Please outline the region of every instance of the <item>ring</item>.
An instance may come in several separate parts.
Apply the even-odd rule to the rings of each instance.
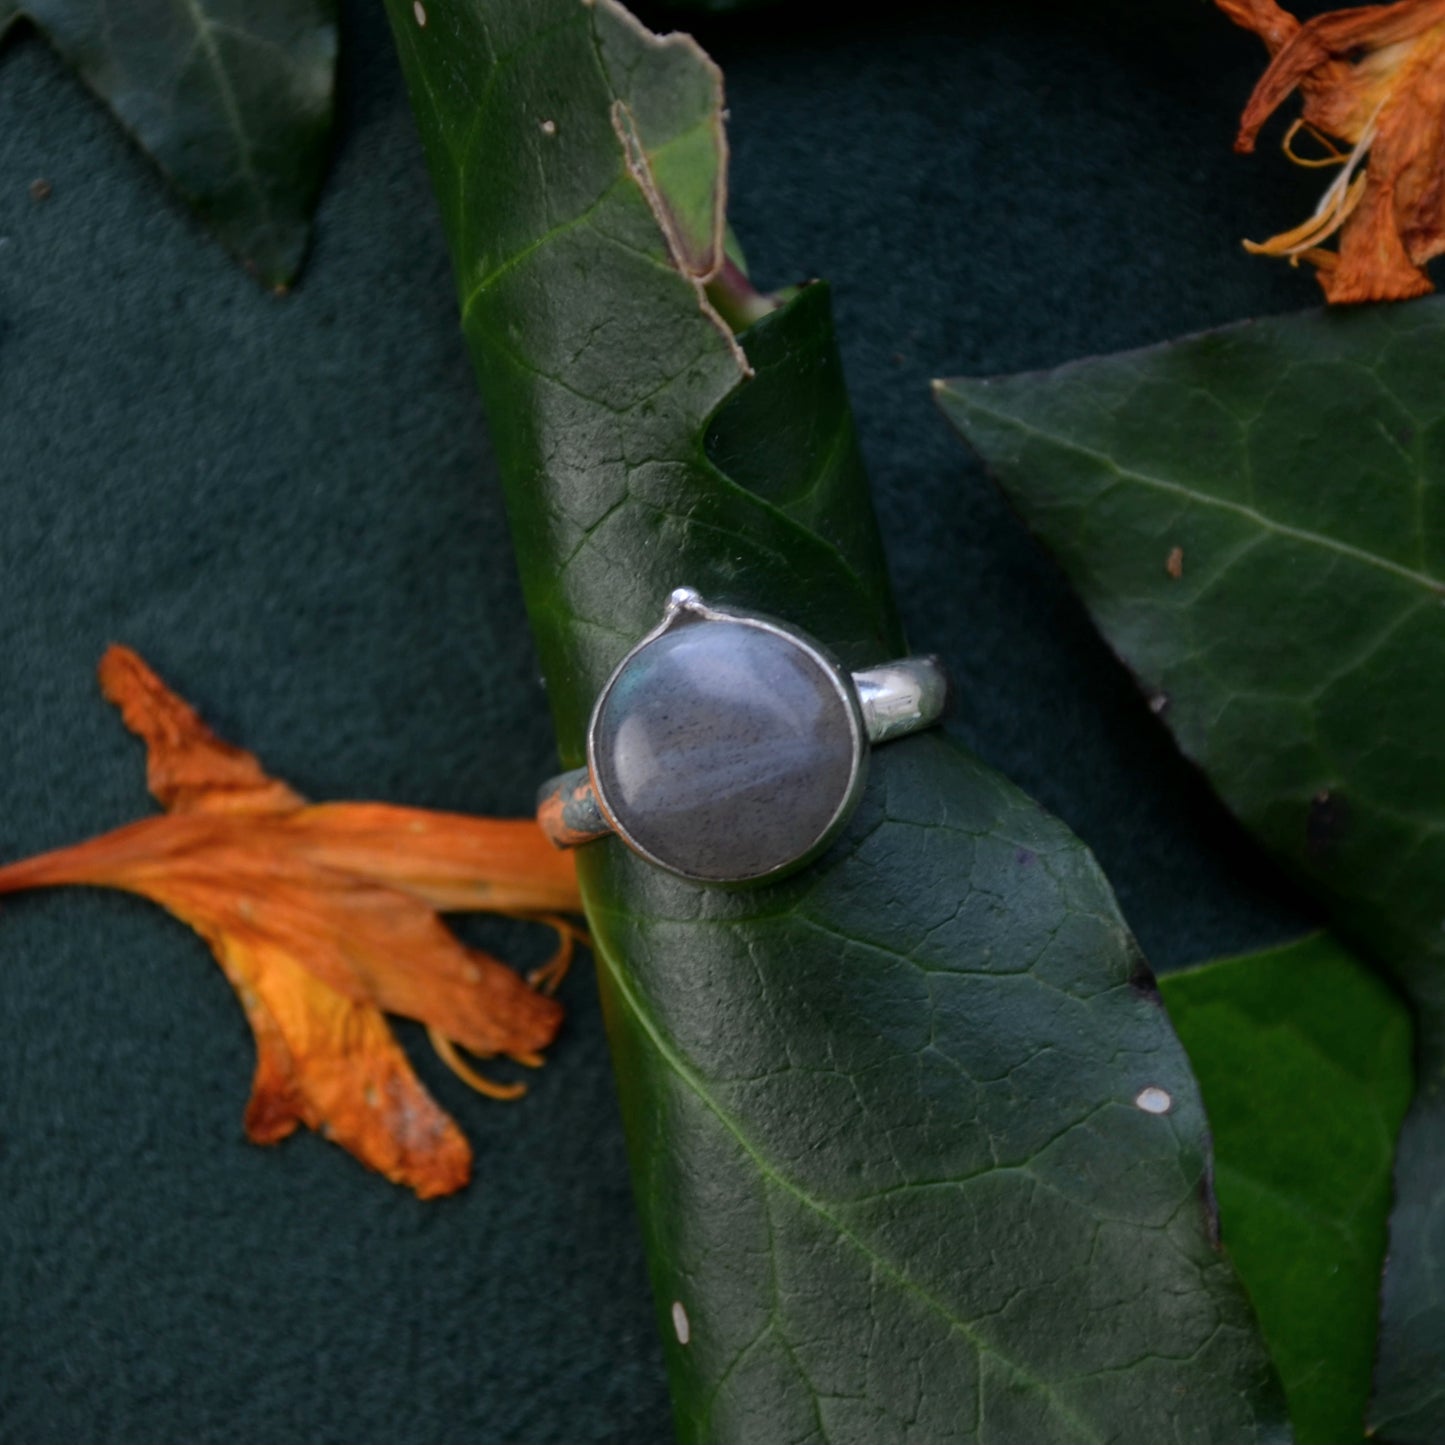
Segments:
[[[588,765],[551,779],[539,792],[538,822],[557,847],[574,847],[613,833],[645,860],[684,879],[708,883],[747,883],[780,876],[816,858],[837,835],[862,795],[870,744],[882,743],[938,722],[947,707],[948,683],[942,664],[932,656],[904,658],[853,674],[846,670],[815,640],[779,620],[705,602],[694,589],[680,588],[671,593],[661,623],[624,656],[597,698],[587,730]]]

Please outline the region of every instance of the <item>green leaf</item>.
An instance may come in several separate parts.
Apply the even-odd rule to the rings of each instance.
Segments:
[[[1281,1438],[1283,1405],[1239,1283],[1209,1241],[1204,1120],[1190,1071],[1097,865],[1063,827],[937,732],[879,748],[860,814],[823,862],[778,885],[738,891],[692,887],[648,867],[609,840],[579,854],[681,1437],[709,1441],[1240,1441]],[[698,112],[718,100],[717,73],[686,38],[656,39],[608,0],[428,0],[422,25],[409,0],[388,3],[453,252],[465,325],[485,397],[564,763],[581,761],[585,720],[601,683],[679,585],[796,620],[856,667],[903,648],[843,387],[826,288],[811,285],[736,341],[712,306],[717,279],[699,271],[668,217],[707,215],[723,161],[721,131]],[[689,179],[657,163],[706,134],[717,147]],[[1172,1096],[1170,1113],[1148,1114],[1134,1101],[1151,1084]]]
[[[1286,1391],[1296,1438],[1303,1445],[1361,1445],[1376,1341],[1380,1274],[1384,1260],[1394,1144],[1412,1089],[1410,1020],[1399,999],[1331,936],[1322,933],[1260,954],[1226,959],[1162,978],[1161,990],[1199,1082],[1212,1129],[1223,1239],[1253,1301]]]
[[[1445,1084],[1445,493],[1445,303],[1431,300],[1400,307],[1306,314],[1241,325],[1150,350],[1075,364],[1049,374],[947,384],[943,408],[984,456],[1016,508],[1056,554],[1111,644],[1138,677],[1154,707],[1233,810],[1323,902],[1342,938],[1397,977],[1418,1011],[1419,1092],[1400,1139],[1373,1425],[1384,1439],[1445,1439]]]
[[[336,0],[251,0],[242,6],[223,0],[18,0],[0,0],[0,32],[18,16],[28,16],[168,177],[179,193],[234,254],[270,286],[285,287],[298,273],[306,245],[309,221],[325,167],[332,121],[337,40]]]

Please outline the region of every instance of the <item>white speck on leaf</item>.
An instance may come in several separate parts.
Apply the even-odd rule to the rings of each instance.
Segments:
[[[674,1301],[671,1310],[672,1321],[677,1338],[680,1344],[686,1346],[690,1340],[690,1322],[686,1311],[681,1301]]]
[[[1134,1101],[1137,1107],[1145,1112],[1158,1115],[1166,1114],[1171,1108],[1173,1102],[1169,1093],[1163,1089],[1155,1086],[1147,1086],[1139,1092]]]
[[[413,7],[414,16],[419,27],[425,28],[427,21],[427,12],[421,0],[414,0]]]
[[[554,136],[557,132],[557,126],[555,121],[551,119],[545,119],[540,124],[540,128],[543,134],[549,137]]]

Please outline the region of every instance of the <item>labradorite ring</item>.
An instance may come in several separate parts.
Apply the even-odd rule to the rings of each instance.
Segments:
[[[738,884],[778,877],[814,859],[834,840],[862,795],[870,747],[936,723],[945,710],[949,685],[936,657],[907,657],[852,674],[814,639],[776,619],[707,603],[690,587],[671,593],[661,623],[624,656],[598,696],[587,731],[588,766],[551,779],[539,793],[538,820],[555,845],[571,848],[611,834],[652,864],[691,881]]]

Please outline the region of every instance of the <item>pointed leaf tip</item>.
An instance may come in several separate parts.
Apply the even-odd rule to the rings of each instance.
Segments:
[[[300,269],[307,244],[310,220],[327,162],[333,120],[337,47],[337,0],[251,0],[240,6],[225,0],[126,0],[122,12],[84,0],[0,0],[0,34],[17,15],[26,15],[164,173],[182,199],[261,283],[272,288],[289,286]]]

